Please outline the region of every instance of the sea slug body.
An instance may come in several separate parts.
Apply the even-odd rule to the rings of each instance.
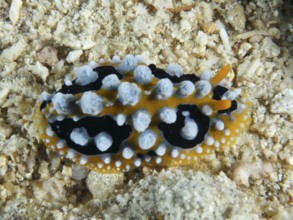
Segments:
[[[34,116],[34,121],[41,141],[50,149],[96,171],[106,173],[124,172],[141,166],[156,167],[169,167],[181,165],[190,165],[196,160],[227,147],[234,145],[238,135],[247,129],[250,124],[250,112],[249,103],[240,89],[231,87],[231,83],[224,79],[230,69],[230,65],[225,66],[216,74],[209,70],[204,70],[200,77],[193,74],[184,74],[182,66],[170,63],[166,71],[157,67],[153,64],[147,65],[138,56],[128,55],[121,61],[116,55],[110,63],[91,63],[77,69],[76,74],[76,79],[71,82],[67,80],[61,89],[54,94],[43,92],[40,97],[41,101],[37,106]]]

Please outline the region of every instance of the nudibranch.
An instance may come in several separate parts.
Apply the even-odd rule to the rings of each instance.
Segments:
[[[230,65],[225,66],[216,74],[209,70],[205,70],[199,77],[194,74],[184,74],[181,66],[174,63],[169,64],[166,70],[157,67],[153,64],[146,65],[140,56],[127,55],[121,60],[116,56],[109,62],[100,61],[98,64],[92,61],[87,65],[81,67],[76,70],[76,79],[72,81],[66,79],[61,89],[54,94],[43,92],[34,114],[34,122],[39,133],[39,139],[50,149],[98,172],[111,173],[128,171],[141,166],[154,167],[169,167],[181,165],[189,165],[204,156],[209,155],[235,144],[237,136],[248,128],[250,121],[249,103],[240,89],[231,87],[232,83],[225,79],[230,69]]]

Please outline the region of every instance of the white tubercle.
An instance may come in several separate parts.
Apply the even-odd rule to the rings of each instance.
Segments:
[[[207,145],[212,146],[214,144],[214,140],[212,136],[207,136],[206,135],[205,142]]]
[[[178,157],[179,153],[180,152],[176,149],[172,149],[171,153],[171,157],[175,158]]]
[[[162,158],[161,157],[157,157],[156,160],[157,165],[158,164],[162,162]]]
[[[203,70],[203,71],[200,78],[203,80],[208,81],[212,78],[213,74],[214,73],[210,70]]]
[[[233,91],[228,90],[228,91],[223,94],[222,99],[227,99],[233,101],[231,100],[235,100],[237,96],[236,95]]]
[[[123,74],[133,71],[134,69],[137,65],[137,59],[132,55],[129,54],[125,56],[118,67],[116,67],[116,69],[118,72]]]
[[[118,126],[122,126],[124,124],[126,120],[126,116],[123,114],[118,114],[115,118]]]
[[[143,132],[144,131],[148,128],[151,121],[151,116],[149,112],[146,110],[142,109],[137,111],[133,114],[132,119],[133,125],[135,129],[139,132]]]
[[[139,135],[138,139],[139,147],[144,150],[151,149],[149,148],[153,147],[157,139],[157,134],[153,131],[149,129],[147,130],[146,130]]]
[[[211,84],[207,81],[203,80],[198,81],[195,85],[196,93],[196,97],[200,98],[205,96],[209,94],[212,88]]]
[[[61,140],[58,141],[56,145],[57,149],[61,149],[65,146],[66,142],[66,141],[61,139]]]
[[[110,164],[111,160],[111,156],[109,155],[104,155],[102,158],[103,162],[106,164]]]
[[[138,167],[141,165],[141,159],[140,158],[136,158],[134,162],[134,164],[137,168]]]
[[[47,92],[42,92],[40,96],[40,100],[41,102],[46,101],[46,102],[51,101],[54,95]]]
[[[140,65],[136,67],[134,71],[134,78],[136,82],[143,84],[149,84],[152,80],[154,76],[153,76],[152,72],[148,66]]]
[[[104,152],[108,150],[111,146],[113,142],[113,140],[110,134],[109,134],[105,132],[100,132],[99,134],[94,137],[95,144],[98,149],[102,152]]]
[[[113,64],[118,63],[120,62],[120,57],[116,55],[112,57],[112,63],[115,63]]]
[[[56,121],[62,121],[66,118],[65,117],[64,115],[57,115],[56,119],[58,120]]]
[[[180,83],[178,87],[178,91],[177,92],[179,96],[185,97],[190,95],[194,92],[195,88],[195,85],[190,81],[186,80],[181,82]]]
[[[145,155],[144,160],[149,163],[151,160],[152,159],[150,155]]]
[[[76,84],[83,86],[84,86],[96,81],[98,79],[98,75],[97,72],[93,71],[93,69],[90,65],[86,65],[81,67],[79,67],[76,71],[77,80],[76,78]]]
[[[206,115],[207,116],[208,116],[212,115],[213,111],[213,109],[208,105],[204,105],[202,108],[202,113]]]
[[[115,160],[115,165],[116,167],[120,167],[122,164],[123,163],[119,160],[117,160],[116,162]]]
[[[232,133],[231,132],[229,129],[225,129],[227,130],[224,130],[224,134],[227,136],[228,136]]]
[[[57,113],[62,114],[69,114],[73,113],[76,107],[75,100],[76,102],[75,96],[71,94],[65,94],[58,92],[57,95],[56,93],[52,99],[53,106]]]
[[[137,104],[139,100],[141,95],[141,91],[140,88],[134,83],[124,82],[120,84],[118,88],[118,98],[123,105],[131,105],[133,106]]]
[[[76,152],[74,151],[75,150],[69,149],[67,153],[66,158],[72,159],[73,158],[76,156]]]
[[[180,133],[181,137],[187,140],[192,140],[197,136],[198,132],[198,127],[195,121],[189,118],[187,118],[186,117],[184,126],[185,127],[181,128]]]
[[[84,156],[81,156],[80,160],[80,164],[83,165],[85,165],[88,161],[88,157]]]
[[[202,153],[203,151],[203,150],[201,146],[197,146],[195,149],[196,152],[198,153]]]
[[[170,124],[175,122],[177,118],[176,109],[171,108],[167,107],[163,107],[165,108],[160,109],[159,114],[159,118],[165,123]]]
[[[120,81],[116,74],[111,74],[107,76],[102,80],[102,88],[105,89],[114,90],[112,89],[117,89],[120,83]]]
[[[85,128],[81,127],[79,128],[74,128],[71,133],[70,135],[70,139],[76,144],[83,146],[87,145],[89,141],[89,136]]]
[[[48,127],[46,129],[46,135],[50,137],[54,136],[54,131],[52,129],[50,125],[48,125]]]
[[[155,94],[156,98],[160,100],[164,100],[170,97],[173,93],[173,83],[169,80],[171,79],[166,78],[164,79],[160,79],[157,84],[155,88]]]
[[[155,151],[157,155],[162,156],[166,153],[167,148],[165,144],[160,144]]]
[[[215,123],[215,128],[218,130],[224,130],[225,126],[223,121],[219,120],[216,120]]]
[[[93,69],[95,68],[98,67],[98,65],[95,61],[91,61],[87,64]]]
[[[183,75],[183,69],[181,65],[174,63],[170,63],[167,68],[166,71],[169,75],[179,77]]]
[[[77,122],[78,121],[81,119],[79,116],[74,115],[73,118],[72,116],[73,121]]]
[[[126,147],[122,150],[122,154],[123,158],[128,159],[132,158],[134,156],[134,152],[130,147]]]
[[[103,108],[103,99],[98,95],[95,92],[89,91],[83,94],[80,100],[80,107],[82,111],[84,114],[97,115]]]
[[[64,84],[67,86],[72,86],[73,83],[72,82],[69,78],[66,77],[64,80]]]

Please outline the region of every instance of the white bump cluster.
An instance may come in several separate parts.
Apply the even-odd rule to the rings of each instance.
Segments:
[[[111,74],[107,76],[102,80],[102,88],[105,89],[114,90],[112,89],[117,89],[120,83],[120,81],[116,74]]]
[[[103,155],[103,160],[105,164],[109,164],[111,161],[111,156],[109,155]]]
[[[202,153],[203,152],[203,148],[201,146],[197,146],[195,149],[196,152],[198,153]]]
[[[177,118],[176,109],[174,109],[167,107],[163,107],[165,108],[160,109],[159,114],[159,118],[165,123],[170,124],[175,122]]]
[[[155,94],[156,98],[160,100],[164,100],[172,96],[173,92],[173,85],[170,79],[166,78],[164,79],[160,79],[157,84],[155,90]]]
[[[201,78],[202,80],[206,80],[207,81],[211,79],[213,74],[211,70],[203,70],[202,75],[201,73]]]
[[[145,131],[148,127],[151,121],[151,117],[150,113],[146,110],[142,109],[135,112],[132,117],[133,125],[135,129],[139,132],[141,132]]]
[[[122,126],[125,122],[126,120],[126,116],[123,114],[118,114],[116,117],[116,121],[118,126]]]
[[[137,66],[134,71],[134,78],[136,81],[137,82],[143,84],[149,84],[152,80],[154,76],[153,76],[152,72],[149,67],[142,65],[138,66]]]
[[[55,110],[60,114],[68,114],[73,113],[76,105],[75,104],[75,99],[74,95],[70,94],[63,94],[59,92],[56,94],[55,94],[52,100],[53,105]]]
[[[206,135],[205,142],[207,145],[212,146],[214,144],[214,140],[212,136],[207,136]]]
[[[242,90],[239,88],[235,89],[233,91],[229,90],[223,94],[222,99],[228,99],[232,101],[233,100],[234,100],[241,94]]]
[[[98,95],[95,92],[89,91],[83,94],[80,100],[80,107],[82,111],[84,114],[97,115],[103,108],[103,99]]]
[[[54,132],[51,127],[50,124],[46,129],[46,135],[50,137],[54,136]]]
[[[184,126],[185,127],[181,128],[180,133],[181,137],[182,137],[187,140],[192,140],[197,136],[198,132],[198,127],[195,121],[189,118],[187,118],[186,117]]]
[[[174,76],[181,77],[183,74],[183,68],[178,64],[174,63],[170,63],[167,68],[166,71],[169,75]]]
[[[205,96],[209,94],[212,88],[211,84],[207,81],[203,80],[198,81],[195,85],[196,91],[196,97],[200,98]]]
[[[105,132],[100,132],[99,134],[94,137],[94,139],[96,146],[99,150],[103,152],[108,150],[111,146],[113,142],[113,140],[110,134],[109,134]]]
[[[70,139],[75,143],[82,146],[88,145],[87,144],[89,141],[89,137],[87,132],[85,128],[81,127],[79,128],[74,128],[71,133],[70,135]]]
[[[92,67],[88,65],[80,67],[76,71],[76,75],[77,77],[76,82],[77,84],[82,86],[87,85],[91,83],[96,81],[98,79],[98,75],[97,72],[93,71]]]
[[[76,152],[74,151],[75,150],[69,149],[67,154],[66,157],[67,158],[72,159],[76,156]]]
[[[134,155],[134,153],[133,149],[132,149],[129,147],[125,147],[122,151],[122,156],[126,159],[131,159]]]
[[[218,130],[224,130],[225,126],[223,121],[219,120],[216,120],[215,123],[215,128]]]
[[[93,69],[95,68],[98,67],[98,65],[95,61],[91,61],[87,64]]]
[[[167,148],[165,144],[160,144],[155,151],[157,155],[162,156],[166,153]]]
[[[212,115],[213,111],[213,109],[208,105],[204,105],[202,108],[202,113],[206,115],[207,116],[208,116]]]
[[[180,82],[179,86],[178,87],[178,95],[181,96],[185,97],[190,95],[194,92],[195,88],[195,85],[190,81],[187,80],[185,81]]]
[[[171,153],[171,157],[175,158],[178,157],[179,153],[178,149],[172,149]]]
[[[72,86],[73,84],[71,80],[67,77],[64,79],[64,84],[67,86]]]
[[[83,155],[80,159],[80,163],[81,165],[85,165],[88,161],[88,158],[84,156]]]
[[[57,149],[61,149],[65,146],[66,142],[65,140],[59,140],[56,145]]]
[[[231,132],[229,129],[225,129],[227,130],[224,130],[224,134],[227,136],[228,136],[232,133]]]
[[[40,96],[40,100],[43,102],[44,101],[51,101],[54,95],[47,92],[42,92]]]
[[[231,101],[236,99],[236,94],[232,91],[229,90],[223,94],[222,99],[226,99],[231,100]]]
[[[134,83],[124,82],[120,84],[120,85],[118,88],[118,98],[123,105],[132,105],[132,106],[136,105],[139,100],[141,95],[141,91],[140,88]]]
[[[146,130],[139,135],[138,139],[139,147],[144,150],[151,149],[149,148],[153,147],[157,139],[157,134],[153,131],[149,129],[147,130]]]
[[[120,61],[120,57],[116,55],[112,57],[112,63],[119,63]]]
[[[116,67],[116,69],[118,72],[123,74],[128,73],[134,70],[134,69],[137,65],[137,59],[132,55],[129,54],[125,56],[118,67]]]
[[[118,169],[122,164],[123,163],[119,160],[116,160],[118,161],[115,161],[115,165]]]
[[[140,158],[136,158],[134,162],[134,164],[137,168],[138,167],[141,165],[141,159]]]

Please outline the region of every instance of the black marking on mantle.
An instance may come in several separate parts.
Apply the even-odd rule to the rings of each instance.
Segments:
[[[179,83],[186,80],[191,81],[193,84],[201,79],[194,74],[183,74],[183,75],[179,77],[175,76],[172,76],[169,74],[164,70],[156,67],[156,65],[152,64],[151,63],[148,67],[150,68],[152,72],[155,77],[161,79],[166,78],[170,79],[173,83]]]
[[[71,86],[67,86],[64,84],[60,90],[57,92],[60,92],[64,94],[73,94],[82,93],[88,91],[94,90],[98,90],[101,88],[102,84],[102,80],[107,76],[113,74],[117,75],[117,76],[120,80],[124,77],[112,66],[100,66],[93,69],[94,71],[98,72],[98,78],[96,81],[89,84],[83,86],[76,84],[76,80],[72,81],[72,85]]]
[[[202,113],[197,107],[196,105],[180,105],[176,108],[178,108],[176,121],[172,124],[167,124],[163,122],[161,122],[158,126],[161,131],[162,131],[165,138],[168,142],[170,144],[181,148],[186,149],[192,148],[199,144],[203,142],[205,136],[209,129],[210,125],[210,118]],[[192,140],[187,140],[181,137],[180,132],[180,130],[184,127],[185,123],[185,116],[181,113],[185,111],[188,111],[190,115],[188,116],[192,119],[197,123],[198,129],[198,133],[196,137]]]
[[[131,126],[125,124],[122,126],[118,126],[116,121],[112,117],[108,116],[99,117],[95,117],[89,116],[91,117],[85,117],[75,122],[72,118],[67,118],[62,121],[56,121],[50,124],[53,130],[57,135],[61,139],[65,139],[68,147],[73,149],[82,154],[91,156],[92,155],[98,155],[106,153],[110,153],[114,154],[119,152],[121,143],[130,136],[132,131]],[[96,147],[94,142],[90,142],[85,146],[81,146],[76,144],[70,139],[70,135],[73,129],[79,127],[83,127],[86,129],[89,136],[92,137],[96,136],[99,133],[103,131],[111,135],[113,142],[110,148],[106,151],[102,152]]]

